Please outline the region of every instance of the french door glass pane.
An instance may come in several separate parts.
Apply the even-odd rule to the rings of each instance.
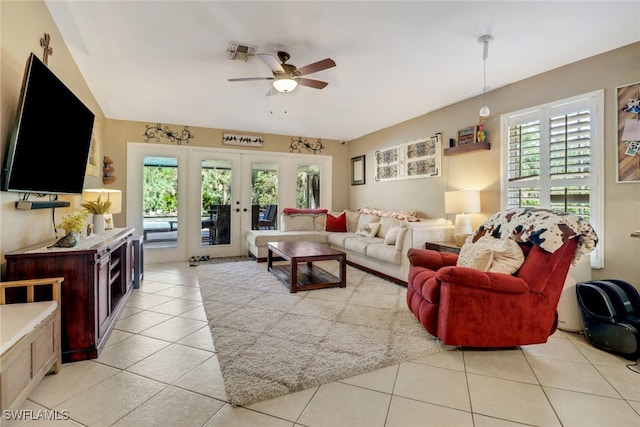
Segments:
[[[202,246],[206,246],[230,244],[231,216],[232,162],[227,160],[203,160],[201,168],[202,185],[201,186],[201,227],[200,231]]]
[[[320,208],[320,165],[298,165],[297,170],[297,185],[296,202],[297,208]]]
[[[177,220],[178,214],[178,160],[174,157],[154,157],[148,156],[144,158],[143,171],[143,238],[145,246],[149,248],[177,247],[178,224]]]
[[[251,228],[255,230],[258,229],[277,229],[278,207],[278,164],[274,163],[251,163],[251,199],[252,219]]]

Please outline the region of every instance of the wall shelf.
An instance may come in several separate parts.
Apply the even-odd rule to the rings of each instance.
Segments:
[[[460,145],[453,147],[444,149],[444,155],[447,156],[460,154],[474,151],[483,150],[490,150],[491,146],[490,142],[484,142],[482,143],[472,143]]]

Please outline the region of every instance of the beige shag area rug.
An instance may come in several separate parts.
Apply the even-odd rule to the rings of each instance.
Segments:
[[[442,349],[440,342],[426,332],[410,312],[405,302],[406,288],[351,267],[347,266],[347,287],[304,291],[291,294],[286,286],[268,271],[266,263],[243,261],[197,266],[197,273],[205,311],[208,319],[228,397],[232,404],[243,406],[364,373],[436,352]],[[331,262],[320,262],[323,267],[333,267]]]

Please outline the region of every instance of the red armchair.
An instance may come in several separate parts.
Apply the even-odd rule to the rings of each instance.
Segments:
[[[544,343],[557,327],[557,306],[571,262],[595,248],[597,238],[590,225],[577,216],[545,210],[528,208],[500,212],[487,220],[464,244],[472,244],[486,234],[501,239],[510,238],[519,244],[525,256],[524,264],[513,275],[457,266],[458,255],[415,248],[408,250],[410,265],[407,289],[407,303],[409,308],[429,333],[437,337],[446,345],[477,347],[510,347],[529,344]]]

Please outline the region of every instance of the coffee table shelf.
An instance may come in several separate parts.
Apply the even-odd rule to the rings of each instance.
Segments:
[[[309,290],[333,287],[346,287],[346,255],[342,252],[325,245],[311,242],[268,242],[267,268],[290,288],[290,292],[294,293],[300,290]],[[324,260],[338,260],[340,271],[339,277],[312,263]],[[289,262],[289,265],[273,265],[274,254]]]

